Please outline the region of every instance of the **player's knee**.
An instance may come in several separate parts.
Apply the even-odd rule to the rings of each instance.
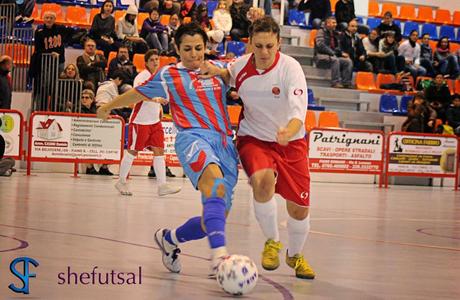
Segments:
[[[224,198],[226,193],[226,190],[223,178],[214,178],[207,180],[202,186],[201,190],[204,195],[206,198],[215,197],[220,198]]]
[[[305,219],[309,216],[309,208],[307,207],[294,207],[296,208],[288,209],[288,211],[289,215],[294,219],[300,221],[304,220]]]
[[[255,200],[259,202],[264,202],[269,200],[272,198],[274,191],[275,181],[274,179],[269,177],[270,176],[254,176],[251,180],[251,184],[253,188]]]

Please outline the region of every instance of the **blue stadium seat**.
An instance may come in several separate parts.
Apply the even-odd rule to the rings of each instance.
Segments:
[[[307,25],[306,22],[305,13],[296,9],[290,9],[288,15],[288,24],[292,26],[301,26],[305,27]]]
[[[396,25],[401,29],[402,29],[401,22],[400,20],[396,20],[396,19],[392,22]]]
[[[406,114],[407,114],[408,102],[412,100],[413,98],[413,96],[408,95],[404,95],[403,97],[402,95],[400,106],[400,112]]]
[[[357,22],[359,23],[357,24],[364,24],[363,19],[363,17],[359,16],[357,17],[356,18]]]
[[[430,39],[435,40],[437,40],[438,39],[437,28],[435,24],[424,23],[422,27],[422,33],[424,34],[426,33],[430,35]]]
[[[419,28],[419,24],[415,22],[414,22],[409,21],[405,23],[404,28],[403,36],[406,37],[408,37],[409,36],[411,31],[416,30],[420,33]],[[424,33],[423,30],[422,32]]]
[[[446,25],[444,25],[440,27],[440,37],[448,37],[450,41],[456,41],[455,36],[455,28],[452,26]]]
[[[242,42],[236,41],[229,41],[227,44],[227,54],[228,52],[232,52],[238,57],[244,55],[246,48],[246,44]]]
[[[220,55],[225,54],[225,41],[224,41],[220,43],[219,44],[217,48],[217,52],[218,50]]]
[[[323,106],[317,105],[315,100],[313,91],[312,89],[308,89],[307,96],[308,94],[308,109],[311,110],[321,111],[325,111],[325,107]]]
[[[398,103],[397,99],[395,95],[385,94],[383,94],[380,99],[379,111],[381,112],[388,113],[398,112]]]
[[[367,24],[371,30],[372,29],[373,29],[379,26],[381,22],[381,19],[379,18],[368,18],[367,20]]]
[[[218,5],[218,1],[209,1],[207,4],[208,13],[208,17],[211,18],[213,17],[213,13],[215,9],[216,9]]]

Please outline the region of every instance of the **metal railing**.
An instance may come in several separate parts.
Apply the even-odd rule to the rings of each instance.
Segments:
[[[28,72],[30,68],[30,61],[32,54],[34,50],[33,43],[33,36],[34,32],[32,28],[13,28],[13,34],[12,43],[6,45],[6,49],[5,53],[13,58],[14,67],[11,75],[13,83],[13,91],[20,92],[24,92],[28,90]]]
[[[60,79],[57,81],[56,98],[54,111],[61,111],[79,113],[81,112],[81,107],[80,98],[83,87],[83,80],[67,79]]]
[[[4,49],[4,45],[7,41],[8,38],[11,34],[13,29],[15,17],[15,4],[13,3],[9,3],[7,4],[0,4],[0,53],[5,53]]]
[[[59,75],[59,56],[54,54],[46,53],[41,54],[40,69],[40,73],[34,80],[33,103],[33,111],[58,111],[53,109],[57,108],[56,97],[57,83]]]

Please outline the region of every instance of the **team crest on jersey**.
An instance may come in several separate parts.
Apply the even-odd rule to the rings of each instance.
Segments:
[[[276,86],[272,88],[272,94],[274,94],[276,96],[280,95],[280,88]]]
[[[219,80],[215,81],[211,79],[202,79],[198,81],[197,79],[193,79],[190,83],[189,88],[193,90],[193,89],[197,91],[197,92],[206,91],[212,91],[220,89],[220,87]],[[201,83],[201,86],[198,84]]]
[[[303,95],[303,90],[301,89],[295,89],[293,93],[295,96],[299,96]]]

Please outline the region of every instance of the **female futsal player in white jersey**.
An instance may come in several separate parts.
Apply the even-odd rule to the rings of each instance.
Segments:
[[[262,256],[262,266],[267,270],[276,270],[279,266],[279,253],[282,248],[279,237],[276,202],[273,194],[278,193],[285,199],[289,217],[287,222],[288,238],[288,247],[286,253],[286,263],[295,270],[296,278],[313,279],[316,275],[303,256],[302,252],[310,227],[309,215],[310,185],[304,124],[307,107],[307,89],[305,76],[300,65],[295,59],[279,52],[280,44],[280,28],[271,17],[264,17],[255,21],[250,28],[250,42],[253,52],[238,59],[225,69],[220,69],[210,64],[206,64],[206,68],[201,68],[205,78],[218,75],[235,87],[243,102],[243,109],[238,132],[237,147],[243,167],[250,179],[249,182],[253,189],[255,215],[267,239]]]

